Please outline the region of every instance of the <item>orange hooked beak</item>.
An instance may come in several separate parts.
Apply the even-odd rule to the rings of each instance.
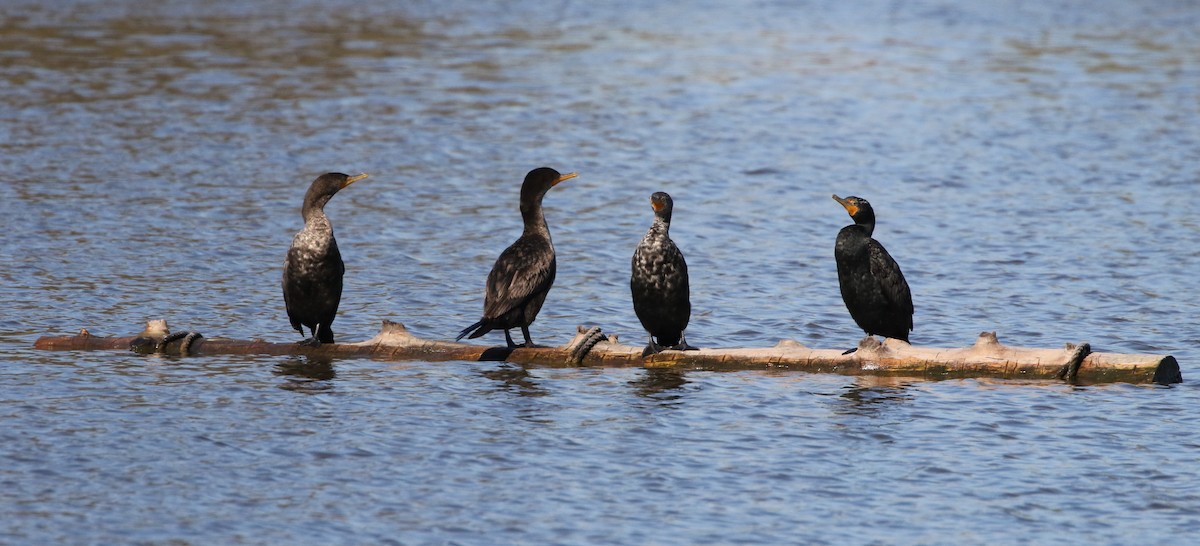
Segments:
[[[552,187],[564,181],[574,178],[578,176],[578,172],[572,172],[568,173],[562,174],[553,182],[552,181],[551,187]]]
[[[853,217],[858,213],[858,207],[856,202],[850,199],[846,199],[840,198],[835,194],[831,197],[844,207],[850,216]]]
[[[341,188],[345,188],[355,182],[369,177],[368,173],[363,173],[358,175],[353,176],[349,176],[346,180],[341,186]]]

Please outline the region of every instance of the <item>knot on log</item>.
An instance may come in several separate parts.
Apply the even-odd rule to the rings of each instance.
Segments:
[[[856,350],[860,355],[864,353],[873,353],[882,352],[885,348],[884,344],[873,336],[866,336],[860,340]]]
[[[1076,382],[1079,370],[1084,360],[1091,351],[1090,344],[1085,342],[1075,346],[1068,344],[1067,349],[1074,349],[1065,365],[1055,374],[1055,378],[1065,380],[1068,382]]]
[[[155,319],[147,321],[146,326],[140,336],[155,337],[162,337],[168,335],[170,332],[166,319]]]
[[[808,348],[796,340],[788,339],[782,339],[777,343],[775,347],[782,349],[805,349]]]
[[[170,333],[166,320],[160,319],[156,319],[147,321],[146,326],[130,343],[130,350],[142,354],[149,354],[160,353],[162,348],[162,342]]]
[[[1000,345],[996,331],[985,331],[980,333],[975,343],[975,347],[994,347]]]
[[[599,327],[594,327],[586,328],[580,324],[577,328],[577,335],[568,347],[571,361],[576,365],[582,364],[583,360],[595,345],[602,341],[608,341],[608,338],[604,335]]]
[[[403,346],[412,345],[416,338],[409,332],[404,324],[390,320],[383,319],[380,333],[370,342],[386,345]]]
[[[130,343],[130,350],[143,354],[166,354],[169,344],[180,340],[178,351],[179,356],[188,356],[195,341],[203,337],[199,332],[184,331],[175,333],[171,333],[166,321],[161,319],[149,320],[145,329],[134,339]]]

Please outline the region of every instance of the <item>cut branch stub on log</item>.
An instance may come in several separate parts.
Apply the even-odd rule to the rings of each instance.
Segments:
[[[298,354],[332,357],[359,357],[389,360],[454,361],[505,361],[517,364],[553,367],[588,366],[739,370],[774,369],[852,375],[884,375],[938,379],[984,377],[1016,379],[1060,379],[1087,384],[1116,382],[1169,384],[1182,382],[1178,361],[1171,355],[1124,354],[1091,352],[1087,343],[1060,349],[1021,348],[1002,345],[992,332],[983,332],[972,346],[964,348],[937,348],[915,347],[899,340],[863,338],[856,351],[847,355],[836,349],[812,349],[789,339],[769,348],[712,348],[693,351],[667,351],[642,358],[642,348],[618,343],[615,336],[604,337],[598,328],[580,326],[574,339],[563,347],[525,348],[486,347],[461,343],[426,340],[412,335],[402,324],[385,320],[378,336],[363,342],[312,346],[293,343],[273,343],[260,340],[245,341],[203,337],[186,332],[171,334],[164,324],[153,324],[136,337],[96,337],[83,330],[76,336],[41,337],[34,347],[49,350],[137,350],[167,354],[260,354],[277,355]]]

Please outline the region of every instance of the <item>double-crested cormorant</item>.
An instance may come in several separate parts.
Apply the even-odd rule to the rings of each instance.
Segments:
[[[508,329],[520,326],[526,347],[534,347],[528,328],[535,319],[554,281],[556,272],[556,258],[549,230],[543,214],[542,201],[548,190],[559,183],[577,176],[575,172],[562,174],[551,168],[543,167],[529,171],[521,187],[520,209],[524,224],[523,234],[500,254],[487,278],[483,318],[460,332],[455,340],[460,340],[464,337],[477,338],[494,329],[504,329],[508,348],[516,348]]]
[[[869,335],[880,335],[908,342],[909,333],[913,328],[912,318],[914,310],[910,289],[899,266],[880,243],[871,237],[875,226],[875,215],[868,200],[853,196],[843,199],[834,194],[832,198],[844,207],[855,223],[841,229],[836,239],[835,254],[842,297],[853,319]]]
[[[690,317],[689,281],[686,263],[683,255],[668,235],[673,208],[673,199],[666,192],[655,192],[650,199],[655,216],[651,226],[635,250],[632,260],[631,290],[634,309],[641,323],[649,334],[649,344],[643,352],[643,356],[660,352],[665,349],[684,350],[695,348],[688,346],[683,334]]]
[[[338,191],[359,180],[367,178],[367,174],[352,176],[340,173],[327,173],[314,180],[305,195],[302,210],[305,226],[294,237],[285,260],[282,281],[284,301],[291,326],[303,335],[305,325],[312,331],[313,337],[303,342],[312,344],[333,343],[334,337],[331,325],[336,315],[343,287],[344,265],[333,232],[332,225],[322,209]]]

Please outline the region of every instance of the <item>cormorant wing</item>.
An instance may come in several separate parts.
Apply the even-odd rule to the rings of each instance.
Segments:
[[[295,289],[296,282],[293,278],[293,272],[296,268],[295,263],[298,258],[299,252],[296,248],[289,248],[284,266],[282,282],[285,307],[289,320],[293,329],[299,330],[303,335],[303,332],[300,321],[295,315],[294,311],[295,307],[298,302],[293,302],[293,293]]]
[[[298,315],[310,314],[313,303],[309,299],[317,296],[318,286],[327,283],[336,294],[336,299],[340,300],[342,279],[345,272],[345,267],[335,240],[331,240],[329,247],[324,255],[314,260],[313,254],[307,249],[297,246],[295,242],[288,250],[284,266],[282,282],[285,308],[293,328],[301,331],[301,319]]]
[[[530,297],[548,290],[554,281],[555,273],[555,256],[549,241],[543,238],[522,236],[500,255],[488,276],[485,297],[484,318],[497,318],[525,303]]]
[[[913,330],[912,315],[914,311],[910,289],[898,264],[878,241],[871,239],[868,245],[871,273],[880,282],[880,287],[887,298],[891,307],[902,312],[906,320],[907,330]]]

